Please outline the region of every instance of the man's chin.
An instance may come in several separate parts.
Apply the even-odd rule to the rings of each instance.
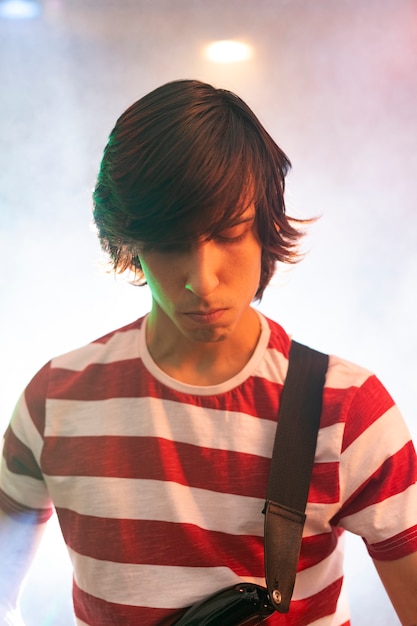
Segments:
[[[222,342],[226,340],[230,335],[230,331],[223,328],[200,328],[202,329],[197,329],[191,332],[189,330],[186,334],[189,340],[199,343],[213,344]]]

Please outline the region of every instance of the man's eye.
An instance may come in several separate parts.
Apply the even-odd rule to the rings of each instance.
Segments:
[[[244,238],[246,234],[247,230],[238,229],[234,228],[234,229],[225,230],[215,237],[218,241],[228,243],[233,243],[238,242]]]

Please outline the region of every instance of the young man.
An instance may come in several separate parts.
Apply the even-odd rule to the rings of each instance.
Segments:
[[[189,606],[216,591],[243,580],[264,585],[263,507],[280,397],[286,374],[291,340],[282,328],[250,307],[253,300],[261,298],[278,262],[296,262],[302,224],[285,216],[284,178],[291,164],[244,102],[231,93],[197,81],[177,81],[160,87],[131,106],[117,122],[106,147],[94,196],[94,215],[100,239],[117,272],[132,270],[137,283],[148,283],[153,299],[150,314],[80,349],[52,360],[32,379],[19,402],[5,438],[0,489],[0,502],[3,513],[0,538],[3,615],[13,613],[19,584],[47,519],[55,508],[74,567],[74,603],[77,625],[172,625]],[[345,626],[350,623],[343,585],[343,530],[362,535],[403,626],[417,625],[417,462],[410,436],[390,396],[373,374],[332,355],[327,375],[318,441],[297,578],[289,615],[273,614],[268,623],[296,626]]]

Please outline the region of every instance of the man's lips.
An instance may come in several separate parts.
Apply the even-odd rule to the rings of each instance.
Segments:
[[[217,322],[222,317],[226,310],[225,308],[221,308],[217,309],[211,309],[206,311],[200,310],[191,311],[184,313],[187,317],[197,323],[202,324],[211,324]]]

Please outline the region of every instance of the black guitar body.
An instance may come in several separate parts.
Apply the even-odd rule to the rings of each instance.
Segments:
[[[241,583],[222,590],[194,605],[176,622],[174,626],[254,626],[266,620],[274,611],[269,601],[267,588],[250,583]]]

